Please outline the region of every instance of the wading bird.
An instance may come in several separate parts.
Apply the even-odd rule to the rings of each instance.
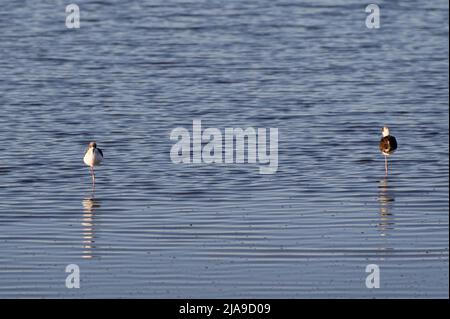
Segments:
[[[95,188],[95,179],[94,166],[96,166],[100,164],[103,159],[103,153],[101,149],[97,148],[96,142],[90,142],[87,151],[85,152],[84,159],[83,159],[85,164],[89,166],[91,171],[92,179],[93,191]]]
[[[397,148],[397,142],[395,137],[391,135],[390,136],[389,128],[385,126],[385,127],[382,128],[382,137],[379,144],[379,148],[382,153],[385,157],[385,173],[387,176],[388,172],[388,164],[387,157],[392,154],[394,153],[394,152]]]

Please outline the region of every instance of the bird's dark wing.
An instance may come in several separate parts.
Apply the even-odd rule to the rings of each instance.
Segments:
[[[389,140],[391,151],[393,151],[397,149],[397,142],[395,137],[393,136],[389,136]]]
[[[103,158],[104,156],[102,150],[99,148],[97,148],[97,149],[101,155]]]
[[[397,149],[397,142],[394,136],[385,136],[387,137],[383,137],[380,141],[379,146],[380,151],[386,153],[391,153]]]

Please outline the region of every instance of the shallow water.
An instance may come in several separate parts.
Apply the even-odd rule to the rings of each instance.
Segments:
[[[448,1],[410,1],[406,4],[381,2],[381,29],[371,31],[364,26],[366,4],[359,1],[241,1],[85,1],[80,1],[81,29],[66,30],[64,1],[4,2],[0,10],[0,297],[164,297],[168,298],[299,297],[448,297],[449,182],[448,65]],[[279,128],[279,168],[275,175],[259,175],[257,164],[209,165],[174,165],[170,160],[170,131],[179,125],[191,129],[193,119],[201,119],[204,127]],[[81,162],[87,142],[95,139],[105,154],[104,164],[98,168],[95,198],[91,192],[89,169]],[[391,173],[384,178],[384,157],[377,151],[381,127],[388,123],[400,146],[390,159]],[[81,267],[81,289],[67,289],[65,267],[73,263]],[[381,289],[366,289],[367,264],[379,264]]]

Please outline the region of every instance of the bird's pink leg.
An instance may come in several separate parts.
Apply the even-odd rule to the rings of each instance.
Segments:
[[[93,192],[95,189],[95,175],[93,167],[91,167],[92,183]]]
[[[388,166],[387,157],[385,154],[385,175],[388,175]]]

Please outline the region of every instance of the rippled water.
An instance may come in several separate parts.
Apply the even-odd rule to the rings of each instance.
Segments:
[[[81,29],[65,29],[65,1],[2,1],[0,14],[0,297],[273,297],[448,297],[449,182],[448,65],[448,1],[409,1],[405,3],[381,2],[381,29],[371,31],[365,27],[364,1],[195,1],[78,1],[81,11]],[[279,169],[275,175],[259,175],[257,165],[174,165],[170,160],[170,131],[179,125],[191,129],[192,119],[201,119],[204,127],[277,127],[279,131]],[[81,160],[87,143],[94,138],[105,153],[104,165],[97,169],[97,191],[92,198],[89,171]],[[388,124],[400,147],[391,159],[391,173],[384,179],[384,159],[377,149],[382,125]],[[375,263],[381,268],[381,289],[365,288],[365,265]],[[67,289],[65,267],[73,263],[81,267],[81,289]]]

